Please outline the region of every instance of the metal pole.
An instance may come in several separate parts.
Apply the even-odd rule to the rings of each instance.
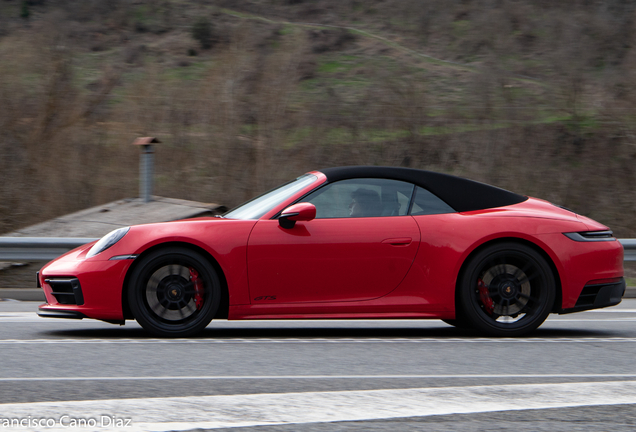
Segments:
[[[145,204],[153,200],[151,198],[152,194],[154,171],[154,150],[153,143],[161,143],[156,137],[138,137],[133,143],[132,145],[141,146],[140,163],[139,168],[139,195]]]
[[[154,163],[154,149],[152,145],[143,145],[142,148],[140,163],[140,196],[143,200],[146,203],[150,202],[152,193],[153,185]]]

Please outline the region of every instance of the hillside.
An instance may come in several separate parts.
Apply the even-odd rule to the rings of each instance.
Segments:
[[[0,202],[0,232],[5,232],[61,214],[137,194],[138,150],[130,145],[137,136],[158,136],[156,194],[164,196],[233,205],[306,171],[331,165],[364,164],[407,166],[452,173],[553,201],[610,225],[620,237],[636,237],[636,209],[635,66],[634,4],[625,1],[393,0],[356,1],[264,0],[241,1],[133,0],[0,0]]]

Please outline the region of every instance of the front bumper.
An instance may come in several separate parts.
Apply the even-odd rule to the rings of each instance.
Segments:
[[[109,260],[96,257],[87,260],[84,256],[91,245],[85,245],[47,264],[40,272],[38,278],[46,298],[46,303],[40,306],[38,315],[44,317],[69,318],[73,319],[90,318],[119,323],[124,320],[122,301],[122,292],[126,273],[133,261],[132,259],[120,260]]]

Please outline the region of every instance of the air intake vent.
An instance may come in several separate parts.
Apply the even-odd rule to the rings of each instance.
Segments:
[[[83,305],[84,301],[79,280],[76,278],[53,278],[45,280],[45,283],[49,285],[52,289],[52,294],[56,299],[59,304],[72,305]]]
[[[576,312],[610,306],[620,303],[625,291],[625,281],[623,277],[590,281],[582,290],[574,307],[561,310],[559,314]]]
[[[603,286],[604,285],[591,285],[589,286],[585,286],[582,291],[576,303],[575,308],[578,307],[592,306],[595,302],[597,296]]]

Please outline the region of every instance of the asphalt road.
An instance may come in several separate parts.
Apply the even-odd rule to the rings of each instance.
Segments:
[[[516,339],[483,338],[436,321],[267,321],[245,322],[214,321],[198,339],[164,340],[150,338],[132,321],[121,327],[90,320],[74,321],[37,318],[37,303],[5,301],[0,303],[0,430],[5,420],[24,420],[15,430],[72,430],[65,426],[78,425],[77,430],[165,430],[290,431],[472,431],[561,431],[594,430],[631,431],[636,430],[636,300],[628,299],[616,308],[552,317],[531,337]]]

